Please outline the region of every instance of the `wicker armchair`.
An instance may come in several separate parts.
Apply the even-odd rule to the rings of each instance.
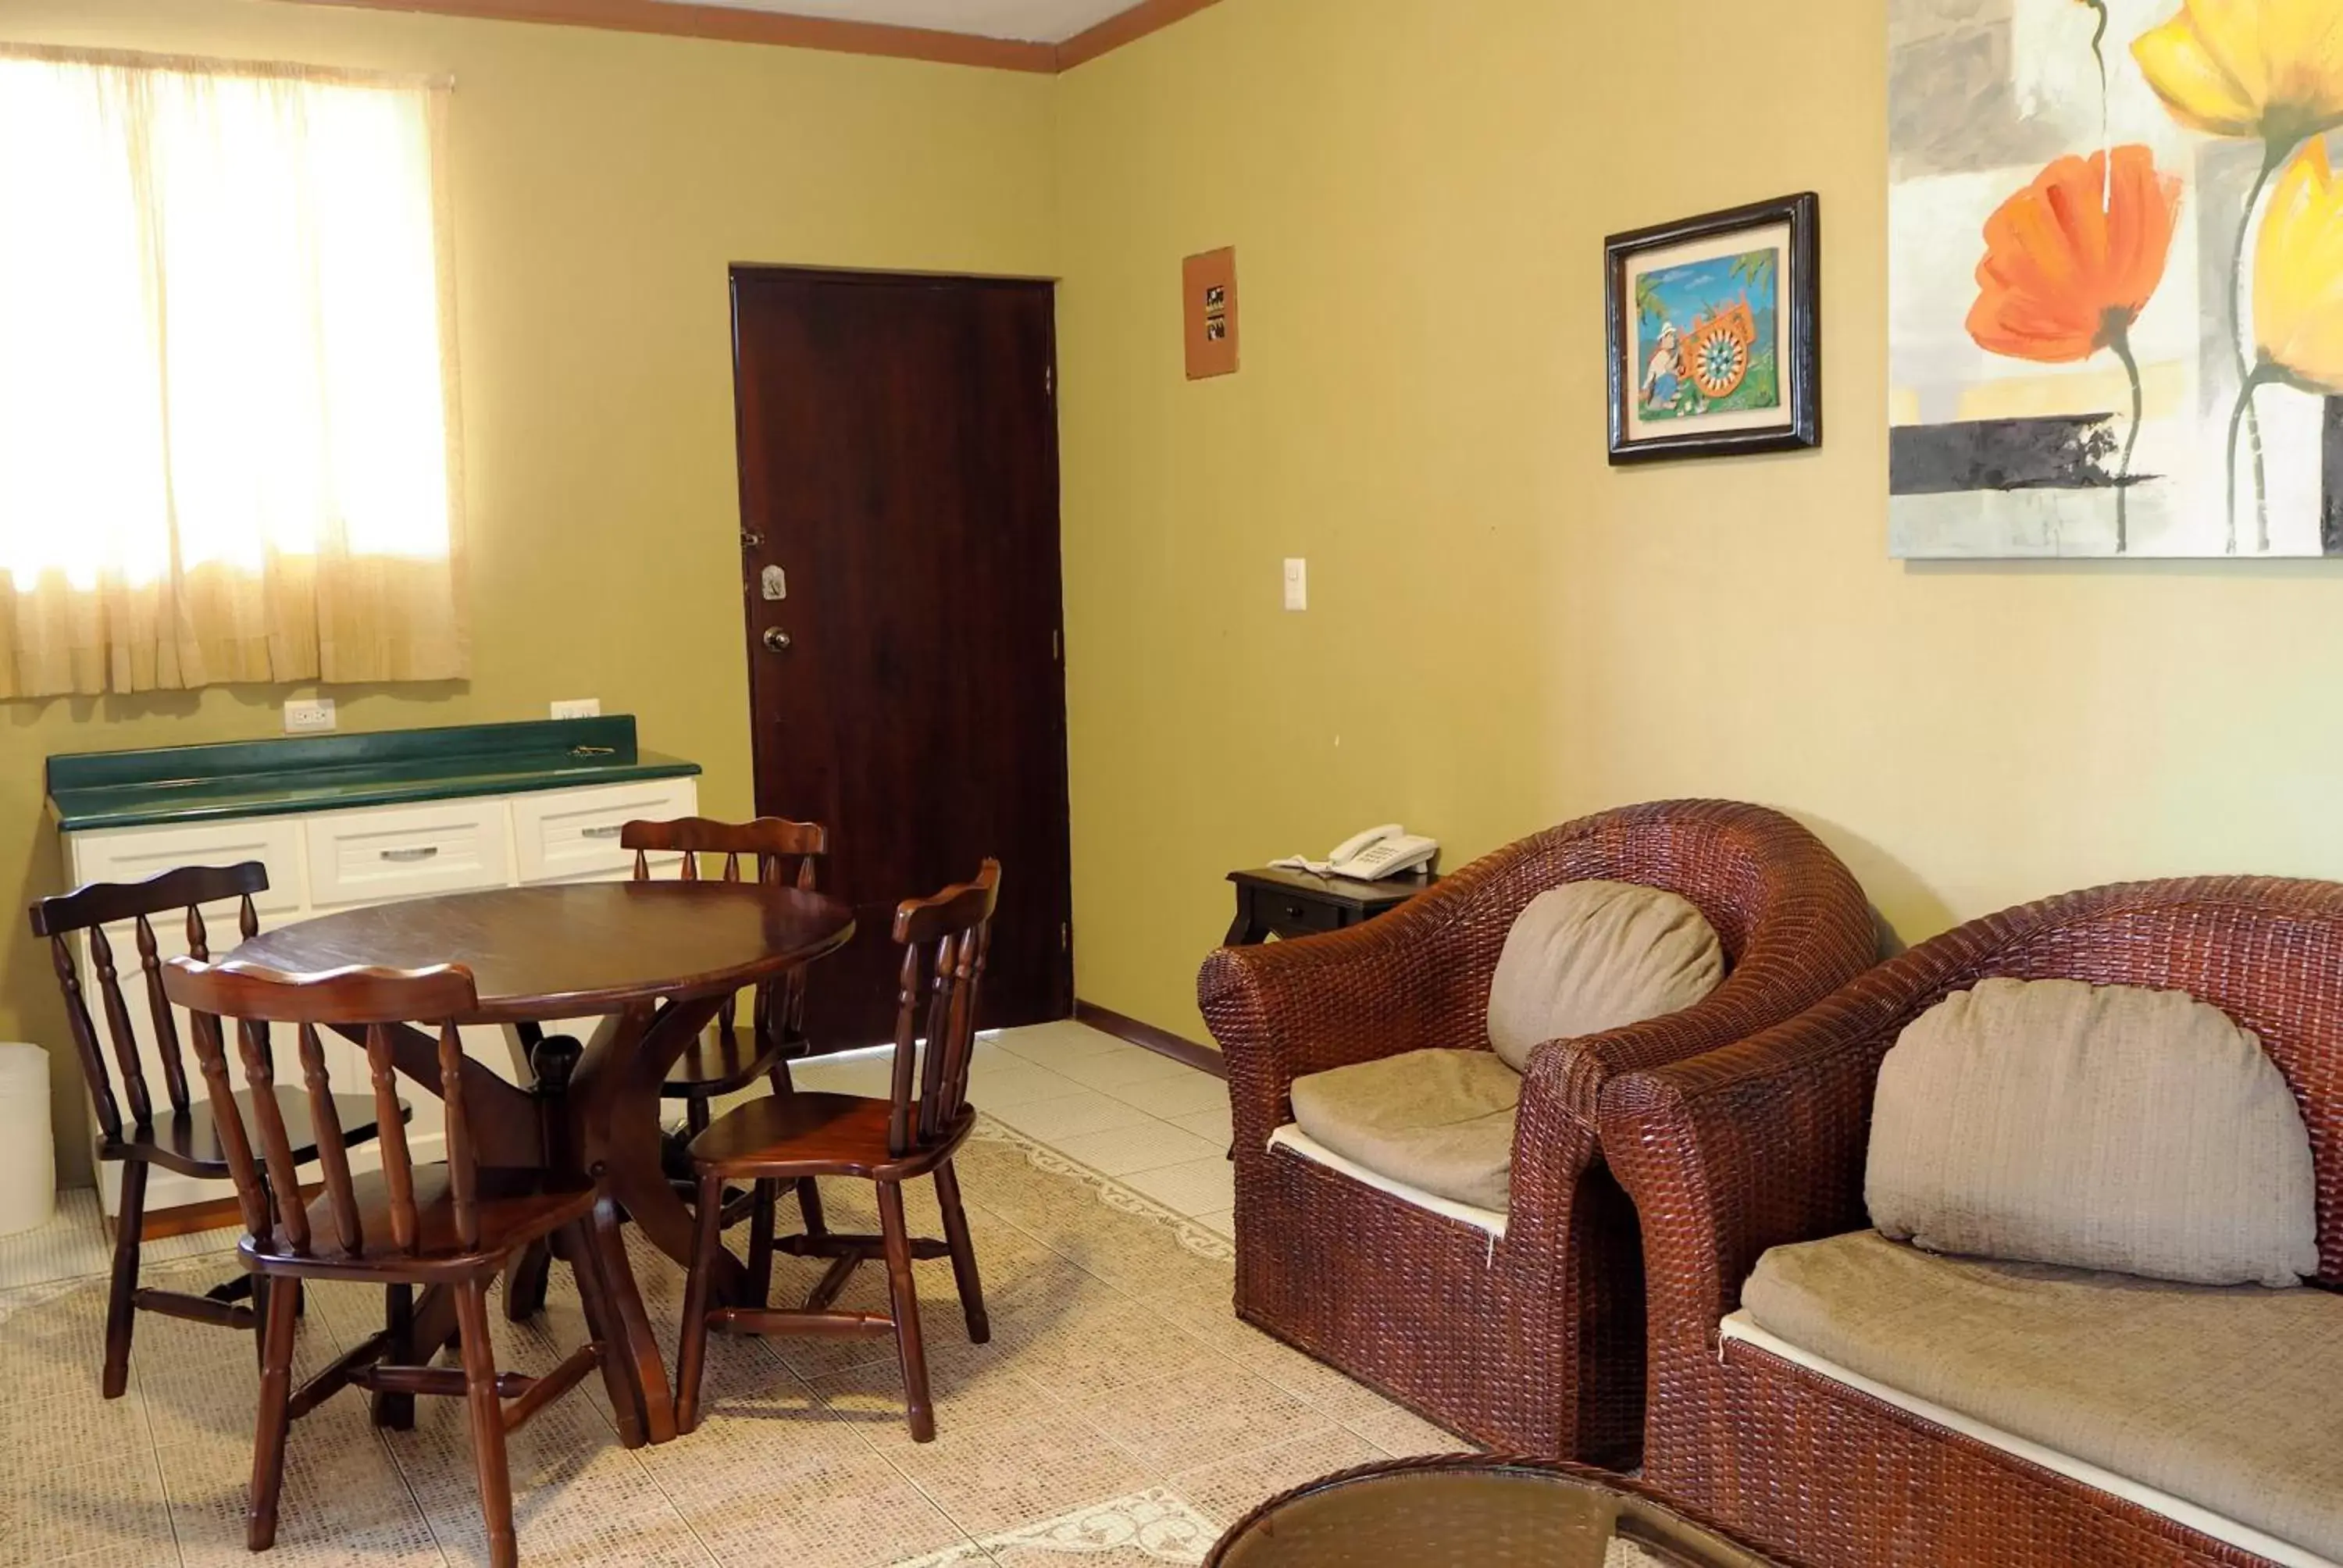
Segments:
[[[2302,1103],[2318,1171],[2320,1284],[2343,1282],[2343,885],[2241,878],[2138,883],[2063,896],[1980,920],[1914,948],[1792,1021],[1704,1057],[1614,1079],[1601,1099],[1604,1146],[1642,1216],[1649,1295],[1651,1370],[1645,1478],[1780,1555],[1855,1568],[1910,1564],[2265,1564],[2268,1560],[2183,1527],[2167,1517],[1933,1423],[1718,1332],[1757,1261],[1770,1248],[1866,1229],[1864,1183],[1872,1098],[1881,1060],[1906,1023],[1947,994],[1991,976],[2185,990],[2258,1036]]]
[[[1632,1461],[1641,1437],[1644,1353],[1642,1270],[1634,1212],[1604,1166],[1594,1131],[1599,1090],[1609,1073],[1697,1054],[1771,1026],[1826,995],[1874,961],[1876,930],[1855,879],[1818,839],[1783,815],[1745,803],[1691,801],[1631,806],[1557,827],[1475,861],[1392,914],[1348,930],[1283,943],[1220,950],[1203,964],[1199,1002],[1228,1060],[1236,1143],[1236,1309],[1241,1317],[1478,1442],[1508,1452],[1621,1464]],[[1423,1048],[1485,1049],[1490,980],[1512,922],[1534,896],[1568,881],[1626,880],[1672,890],[1697,906],[1718,933],[1732,964],[1726,980],[1694,1008],[1635,1026],[1538,1048],[1522,1086],[1504,1236],[1501,1240],[1269,1144],[1272,1131],[1292,1120],[1288,1087],[1304,1075]]]

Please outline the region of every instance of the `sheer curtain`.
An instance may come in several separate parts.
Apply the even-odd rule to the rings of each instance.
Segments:
[[[452,288],[442,167],[447,85],[282,66],[0,47],[0,699],[178,688],[234,681],[446,679],[468,672]]]

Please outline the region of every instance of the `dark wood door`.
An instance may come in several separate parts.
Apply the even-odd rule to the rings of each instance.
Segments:
[[[736,267],[732,274],[748,639],[759,811],[825,822],[833,851],[824,887],[854,906],[859,937],[809,975],[808,1028],[818,1050],[874,1043],[891,1035],[899,951],[888,940],[895,903],[972,876],[988,854],[1004,863],[981,1017],[986,1028],[1064,1018],[1071,1012],[1071,909],[1051,286],[1041,283]]]

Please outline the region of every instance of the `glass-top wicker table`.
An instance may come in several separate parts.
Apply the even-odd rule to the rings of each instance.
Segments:
[[[1206,1560],[1206,1568],[1422,1568],[1446,1563],[1503,1568],[1779,1568],[1776,1564],[1622,1476],[1574,1465],[1466,1454],[1383,1463],[1329,1476],[1269,1501],[1231,1529]]]

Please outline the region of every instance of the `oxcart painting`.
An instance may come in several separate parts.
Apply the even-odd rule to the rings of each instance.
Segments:
[[[1890,529],[1892,552],[1905,558],[2147,557],[2260,558],[2343,554],[2343,188],[2330,164],[2343,121],[2343,0],[1890,0]]]
[[[1777,408],[1781,403],[1775,285],[1779,267],[1779,250],[1772,247],[1642,273],[1634,281],[1638,343],[1646,350],[1638,394],[1645,418],[1684,419],[1720,411]]]
[[[1814,446],[1819,442],[1818,226],[1816,199],[1810,192],[1612,236],[1606,242],[1612,461],[1713,456]]]

